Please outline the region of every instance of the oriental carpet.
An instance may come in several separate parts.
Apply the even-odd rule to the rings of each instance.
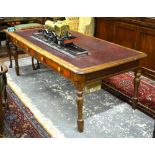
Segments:
[[[34,117],[33,114],[28,107],[24,106],[24,105],[20,100],[17,95],[13,92],[9,86],[7,88],[8,99],[9,109],[7,110],[5,110],[5,114],[4,119],[5,117],[4,124],[5,125],[4,132],[6,137],[15,138],[35,138],[50,137],[46,131],[43,128],[37,121]]]

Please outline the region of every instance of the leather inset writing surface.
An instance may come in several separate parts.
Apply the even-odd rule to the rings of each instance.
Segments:
[[[36,40],[31,37],[33,33],[37,31],[37,29],[33,30],[32,29],[30,30],[16,31],[15,33],[26,39],[32,43],[45,50],[52,54],[53,54],[66,61],[79,68],[85,68],[99,65],[116,61],[121,60],[127,59],[131,57],[135,57],[141,54],[141,53],[138,52],[115,44],[110,43],[106,41],[97,39],[96,38],[87,36],[77,32],[71,32],[72,34],[73,35],[79,38],[79,40],[76,44],[82,48],[83,48],[89,51],[90,53],[90,55],[82,56],[78,56],[74,58],[72,58],[61,53]]]

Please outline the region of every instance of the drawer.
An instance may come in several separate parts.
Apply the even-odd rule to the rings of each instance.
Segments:
[[[32,56],[37,58],[35,53],[36,53],[33,49],[29,48],[29,54]]]
[[[46,63],[46,58],[43,56],[39,54],[38,55],[36,54],[33,56],[36,57],[40,62],[45,63]]]
[[[65,77],[70,78],[71,74],[71,72],[67,69],[52,61],[47,58],[45,61],[46,61],[45,64],[50,67],[54,70],[61,74]]]

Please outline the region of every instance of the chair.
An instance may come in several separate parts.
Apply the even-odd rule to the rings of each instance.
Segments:
[[[24,54],[25,52],[21,49],[18,48],[14,45],[8,40],[7,39],[7,44],[8,54],[10,62],[10,64],[9,68],[12,68],[12,60],[11,56],[13,56],[15,61],[15,66],[16,74],[19,75],[19,71],[18,58],[18,54]],[[42,25],[37,23],[28,23],[30,24],[26,24],[16,25],[15,28],[16,30],[20,30],[34,28],[38,28],[42,27]],[[37,67],[35,67],[34,63],[34,59],[32,56],[32,67],[34,70],[40,68],[38,60],[37,63]]]
[[[10,63],[9,68],[12,68],[12,60],[11,56],[13,56],[15,61],[15,70],[17,75],[19,75],[19,71],[18,56],[20,54],[24,54],[25,52],[17,47],[18,46],[13,45],[11,42],[7,41],[7,46],[8,52]],[[32,56],[31,60],[32,58],[32,66],[33,70],[39,69],[40,67],[38,59],[37,61],[37,65],[36,67],[34,63],[34,59]]]
[[[94,36],[95,24],[94,18],[92,17],[65,17],[66,19],[66,21],[70,27],[70,30],[78,31],[79,32],[90,36]]]
[[[7,94],[6,90],[7,80],[6,74],[8,70],[6,66],[4,64],[0,64],[0,137],[3,137],[4,125],[4,107],[8,109],[7,98]]]

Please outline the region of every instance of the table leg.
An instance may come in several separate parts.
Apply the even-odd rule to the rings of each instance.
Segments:
[[[83,105],[84,101],[83,94],[84,87],[78,83],[76,86],[76,96],[77,110],[78,113],[76,114],[78,115],[77,118],[77,122],[78,130],[79,132],[83,132],[84,128],[84,124],[83,113]]]
[[[12,61],[11,54],[10,45],[10,41],[7,40],[7,44],[6,44],[9,58],[10,63],[9,68],[12,68]]]
[[[137,71],[136,69],[134,76],[135,74],[134,83],[134,94],[132,100],[133,104],[132,105],[133,109],[135,109],[138,103],[138,90],[140,82],[141,70],[142,69],[138,69]]]
[[[17,46],[14,46],[14,53],[15,65],[16,75],[19,75],[19,68],[18,59],[18,55]]]
[[[34,60],[33,56],[32,59],[32,66],[33,70],[40,69],[40,65],[38,59],[37,62],[37,67],[35,67]]]
[[[37,69],[40,69],[40,64],[38,60],[37,61]]]
[[[32,56],[32,66],[33,70],[36,70],[36,68],[34,64],[34,58]]]

